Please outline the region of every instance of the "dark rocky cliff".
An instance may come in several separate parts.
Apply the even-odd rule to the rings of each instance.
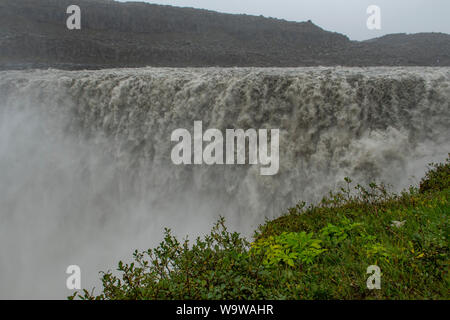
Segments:
[[[32,67],[56,67],[72,69],[85,68],[152,66],[266,66],[359,65],[395,65],[450,66],[450,35],[437,33],[409,35],[391,35],[363,42],[355,42],[340,34],[326,31],[309,21],[299,23],[276,19],[253,16],[224,14],[203,10],[138,3],[120,3],[108,0],[0,0],[0,69],[8,69]],[[66,8],[72,4],[80,5],[82,12],[82,30],[68,30],[66,26]]]

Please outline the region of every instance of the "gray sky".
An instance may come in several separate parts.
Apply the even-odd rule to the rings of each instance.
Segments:
[[[283,19],[294,21],[306,21],[310,19],[316,24],[327,30],[342,33],[348,36],[353,40],[363,40],[391,33],[444,32],[450,34],[450,0],[155,0],[145,2],[169,5],[207,9],[228,13],[243,13]],[[365,26],[369,15],[365,12],[369,5],[378,5],[381,9],[381,30],[370,30]]]

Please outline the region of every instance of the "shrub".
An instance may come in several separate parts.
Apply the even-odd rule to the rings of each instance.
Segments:
[[[134,262],[130,264],[119,262],[117,271],[121,274],[121,278],[108,271],[102,275],[103,293],[98,296],[85,290],[82,295],[76,293],[68,298],[95,299],[236,299],[247,297],[260,298],[264,296],[264,288],[261,284],[260,279],[264,275],[261,257],[256,254],[249,254],[249,243],[237,233],[232,233],[227,230],[223,217],[215,225],[210,234],[203,239],[198,238],[192,247],[187,239],[181,243],[172,235],[170,230],[166,228],[164,241],[156,248],[143,252],[134,251]]]
[[[350,219],[344,217],[338,226],[336,226],[330,223],[320,231],[321,236],[327,243],[331,243],[336,246],[345,240],[350,237],[350,232],[363,224],[359,223],[352,223]]]
[[[430,164],[432,168],[428,170],[425,176],[421,181],[419,191],[422,193],[429,191],[438,191],[446,189],[450,187],[450,153],[448,158],[446,159],[446,163],[435,164],[435,163]]]

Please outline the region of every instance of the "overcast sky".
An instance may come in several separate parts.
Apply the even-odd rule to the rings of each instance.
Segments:
[[[353,40],[363,40],[391,33],[444,32],[450,34],[450,0],[155,0],[145,2],[178,6],[200,8],[229,13],[242,13],[284,19],[292,21],[306,21],[310,19],[316,24],[327,30],[342,33],[348,36]],[[365,24],[369,15],[366,12],[368,5],[378,5],[381,9],[381,30],[369,30]]]

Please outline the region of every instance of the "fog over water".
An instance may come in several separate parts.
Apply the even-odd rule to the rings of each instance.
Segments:
[[[276,217],[299,200],[316,201],[349,176],[359,182],[384,181],[397,191],[419,181],[430,161],[443,161],[450,149],[450,68],[229,68],[171,69],[167,68],[119,69],[96,71],[6,71],[0,73],[0,298],[64,298],[71,293],[65,286],[67,265],[77,264],[82,268],[82,287],[98,286],[98,271],[115,268],[119,259],[130,259],[134,249],[148,249],[161,241],[164,227],[171,227],[178,235],[194,237],[207,232],[220,215],[225,216],[230,227],[249,236],[257,225],[267,217]],[[216,128],[223,132],[228,128],[280,129],[280,172],[274,176],[261,176],[258,166],[241,165],[217,166],[175,166],[169,157],[175,143],[170,141],[172,131],[178,128],[192,130],[194,121],[202,121],[204,128]]]

